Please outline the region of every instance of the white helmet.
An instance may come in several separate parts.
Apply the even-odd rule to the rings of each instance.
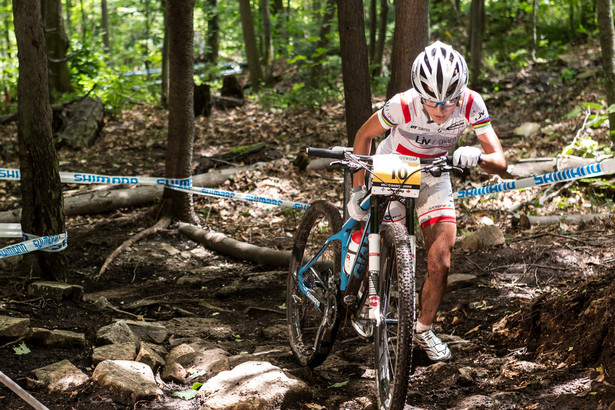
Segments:
[[[413,86],[419,93],[424,98],[431,101],[440,102],[451,100],[459,96],[466,86],[468,81],[468,69],[465,61],[461,54],[456,51],[450,46],[438,41],[433,44],[425,48],[425,50],[418,55],[413,64],[411,80]]]

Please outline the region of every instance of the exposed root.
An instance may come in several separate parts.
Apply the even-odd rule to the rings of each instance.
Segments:
[[[156,224],[144,230],[133,236],[124,242],[117,248],[113,251],[105,261],[97,275],[95,275],[93,279],[97,282],[105,272],[113,260],[122,252],[126,249],[140,240],[148,236],[157,233],[160,229],[165,229],[169,226],[171,222],[171,218],[167,216],[163,216]]]

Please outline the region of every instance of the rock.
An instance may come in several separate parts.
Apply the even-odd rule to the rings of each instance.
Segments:
[[[452,409],[457,410],[462,410],[494,408],[495,409],[499,408],[499,401],[487,396],[481,395],[475,395],[464,398]]]
[[[147,343],[141,342],[139,351],[135,360],[139,362],[144,363],[151,367],[154,372],[159,368],[165,365],[165,359],[161,355],[155,345],[152,345]]]
[[[533,134],[539,130],[541,126],[540,124],[533,122],[526,122],[519,126],[520,127],[515,128],[514,133],[519,136],[526,137],[527,137]]]
[[[62,360],[62,361],[40,368],[34,370],[33,372],[40,381],[47,386],[50,391],[66,391],[81,386],[89,380],[88,376],[82,372],[69,361],[67,360]]]
[[[99,329],[96,335],[96,341],[99,345],[110,344],[132,343],[136,346],[139,342],[139,338],[134,333],[125,321],[122,320],[103,327]]]
[[[79,301],[83,300],[84,290],[82,286],[50,281],[37,281],[30,284],[28,288],[28,293],[30,296],[41,297],[56,301],[68,300]]]
[[[504,235],[498,227],[494,225],[489,225],[485,226],[482,226],[479,230],[461,240],[461,247],[465,250],[470,250],[472,251],[501,245],[505,243]]]
[[[53,330],[50,330],[42,328],[32,328],[30,332],[29,338],[33,343],[37,343],[49,347],[83,347],[86,343],[85,335],[82,333],[78,333],[70,331],[57,329]]]
[[[159,344],[163,343],[167,336],[168,332],[165,326],[159,323],[150,323],[141,321],[129,320],[123,320],[130,328],[135,335],[142,341],[151,342]]]
[[[230,369],[228,353],[221,349],[215,349],[200,351],[196,350],[177,356],[178,351],[176,347],[167,357],[166,364],[161,374],[161,378],[166,381],[174,381],[180,383],[184,383],[187,377],[197,374],[209,375],[210,373],[214,373]]]
[[[205,398],[201,410],[209,410],[235,408],[240,408],[246,410],[268,408],[298,408],[298,402],[311,398],[311,393],[307,385],[302,381],[289,377],[279,368],[267,362],[246,362],[228,371],[221,372],[203,384],[199,390],[198,397]]]
[[[167,328],[168,332],[179,338],[191,338],[214,339],[227,339],[233,337],[233,330],[227,325],[222,323],[214,318],[205,318],[192,317],[188,318],[174,318],[168,321],[161,323]]]
[[[140,400],[145,400],[149,401],[154,400],[163,394],[162,390],[158,387],[151,368],[145,364],[133,361],[119,360],[105,360],[97,365],[92,376],[92,380],[110,393],[114,401],[131,406]]]
[[[115,343],[93,348],[92,359],[94,365],[106,360],[124,360],[131,361],[135,359],[136,349],[135,343],[129,342],[125,343]]]
[[[448,276],[448,280],[446,292],[450,292],[462,288],[472,286],[477,283],[477,276],[469,274],[452,274]]]
[[[23,336],[27,334],[29,330],[30,322],[30,318],[19,318],[7,316],[0,316],[0,337],[13,338],[18,338]]]

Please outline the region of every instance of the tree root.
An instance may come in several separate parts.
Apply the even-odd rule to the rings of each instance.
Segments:
[[[98,281],[107,269],[111,262],[122,252],[126,249],[140,240],[148,236],[156,233],[162,229],[167,228],[171,222],[171,218],[168,216],[163,216],[156,224],[142,231],[130,238],[124,242],[117,248],[113,251],[105,261],[97,275],[93,277],[94,281]]]

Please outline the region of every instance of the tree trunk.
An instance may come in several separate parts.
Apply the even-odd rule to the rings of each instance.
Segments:
[[[194,0],[168,0],[169,59],[170,77],[169,100],[169,108],[167,150],[165,165],[165,178],[186,178],[191,176],[192,155],[194,134],[194,110],[193,105],[194,85],[193,74],[194,70],[193,47],[194,36],[193,29],[193,18]],[[193,195],[170,189],[165,189],[162,204],[162,215],[171,214],[185,222],[192,222],[197,220],[193,207]]]
[[[316,49],[313,54],[314,61],[310,69],[309,86],[312,88],[317,88],[320,86],[322,77],[322,64],[326,57],[326,50],[331,41],[329,36],[335,15],[336,7],[336,0],[327,0],[326,4],[326,8],[321,20],[319,35],[319,39],[316,45]]]
[[[372,75],[373,77],[377,77],[382,74],[384,51],[386,40],[387,29],[388,21],[388,11],[389,9],[388,0],[380,0],[380,12],[379,21],[378,38],[375,53],[374,61],[371,63],[373,68]]]
[[[270,5],[269,0],[260,0],[260,8],[262,21],[263,41],[263,53],[264,75],[264,81],[267,87],[273,87],[274,65],[274,51],[270,11]]]
[[[168,16],[168,7],[167,0],[161,0],[161,5],[163,12],[164,18],[163,16],[164,23],[163,25],[164,29],[164,33],[162,53],[161,72],[161,102],[164,107],[168,107],[169,91],[169,39]]]
[[[411,88],[411,68],[415,58],[419,53],[423,51],[428,42],[429,36],[429,6],[428,1],[424,0],[395,1],[395,26],[393,38],[393,45],[391,67],[391,76],[387,90],[387,100],[396,94]]]
[[[252,90],[256,91],[260,90],[263,76],[258,54],[258,51],[253,19],[250,4],[250,0],[239,0],[242,27],[246,56],[248,61],[249,73]]]
[[[349,147],[353,145],[356,133],[362,125],[372,114],[368,53],[365,35],[362,0],[338,0],[338,20],[344,89],[346,116],[346,124],[348,143]]]
[[[62,190],[52,132],[52,111],[49,99],[47,53],[41,15],[40,0],[13,0],[13,7],[15,31],[17,41],[19,65],[18,94],[18,131],[22,202],[23,207],[21,220],[22,232],[39,236],[63,234],[65,230]],[[24,273],[28,275],[39,276],[45,279],[63,280],[66,262],[63,252],[40,252],[27,254],[24,260]]]
[[[478,82],[479,76],[481,71],[482,59],[482,47],[484,28],[484,0],[472,0],[471,9],[471,27],[473,27],[471,34],[471,47],[470,76],[471,74],[470,83],[474,87]]]
[[[210,64],[214,68],[217,62],[219,51],[219,17],[217,0],[207,0],[206,3],[207,27],[207,40],[206,38],[207,49],[205,55],[205,62]]]
[[[615,103],[615,32],[613,24],[612,4],[611,0],[597,0],[596,6],[600,40],[602,55],[603,68],[606,80],[606,100],[609,107]],[[610,139],[615,142],[615,113],[611,113],[609,117]]]
[[[45,33],[45,39],[48,52],[49,82],[51,89],[60,93],[67,93],[72,91],[67,59],[67,51],[69,47],[69,42],[65,31],[62,13],[62,5],[60,0],[41,0],[44,7],[42,11]]]
[[[538,4],[538,0],[532,0],[532,12],[531,19],[532,17],[531,28],[531,49],[532,61],[536,62],[537,39],[537,22]]]
[[[371,65],[373,65],[376,54],[376,44],[377,38],[376,34],[377,30],[377,0],[369,0],[369,60]]]
[[[109,30],[108,11],[107,0],[101,0],[101,23],[103,34],[103,42],[105,49],[105,51],[109,54],[111,50],[110,43]]]

